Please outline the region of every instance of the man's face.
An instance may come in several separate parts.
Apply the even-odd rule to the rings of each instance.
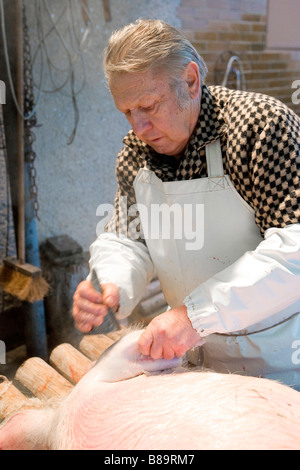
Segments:
[[[129,74],[124,73],[114,76],[110,83],[110,87],[117,109],[124,113],[134,132],[140,139],[151,147],[157,152],[162,154],[180,157],[193,131],[198,118],[199,108],[199,100],[194,100],[190,97],[187,83],[183,83],[187,90],[183,90],[186,96],[185,105],[180,108],[176,96],[170,87],[168,78],[163,73],[159,76],[149,71],[143,73]]]

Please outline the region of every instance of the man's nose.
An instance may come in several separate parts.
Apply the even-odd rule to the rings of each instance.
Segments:
[[[143,112],[139,110],[134,110],[131,112],[130,123],[135,134],[138,136],[144,135],[151,127],[152,125],[150,120],[148,116]]]

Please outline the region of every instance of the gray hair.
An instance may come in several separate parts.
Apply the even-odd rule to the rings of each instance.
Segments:
[[[109,82],[113,74],[122,73],[131,73],[146,72],[147,70],[160,71],[163,69],[169,73],[170,80],[170,84],[178,93],[180,78],[186,66],[189,62],[194,61],[198,66],[203,84],[207,73],[207,68],[202,58],[197,51],[179,30],[161,20],[146,20],[140,19],[135,22],[127,25],[112,34],[109,40],[108,45],[105,51],[103,64],[106,77]]]

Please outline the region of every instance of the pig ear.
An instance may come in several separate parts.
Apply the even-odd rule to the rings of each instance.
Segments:
[[[121,338],[107,348],[105,350],[95,362],[93,365],[93,367],[100,363],[112,350],[121,340]]]

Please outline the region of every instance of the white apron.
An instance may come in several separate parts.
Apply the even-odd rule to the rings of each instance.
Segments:
[[[263,239],[255,222],[253,209],[245,202],[232,185],[228,175],[224,175],[220,142],[216,141],[206,146],[208,177],[191,180],[163,182],[151,171],[146,168],[140,169],[134,183],[135,193],[145,240],[167,302],[171,308],[182,305],[185,298],[200,284],[218,272],[230,265],[246,252],[255,249]],[[237,373],[254,376],[262,376],[280,380],[291,385],[300,384],[300,374],[299,365],[293,365],[291,359],[293,352],[291,348],[293,341],[299,339],[300,325],[300,315],[296,314],[286,321],[269,328],[260,321],[259,332],[252,326],[250,335],[237,332],[231,334],[212,334],[205,337],[205,344],[201,349],[203,366],[219,372]],[[275,355],[276,350],[281,352]]]

